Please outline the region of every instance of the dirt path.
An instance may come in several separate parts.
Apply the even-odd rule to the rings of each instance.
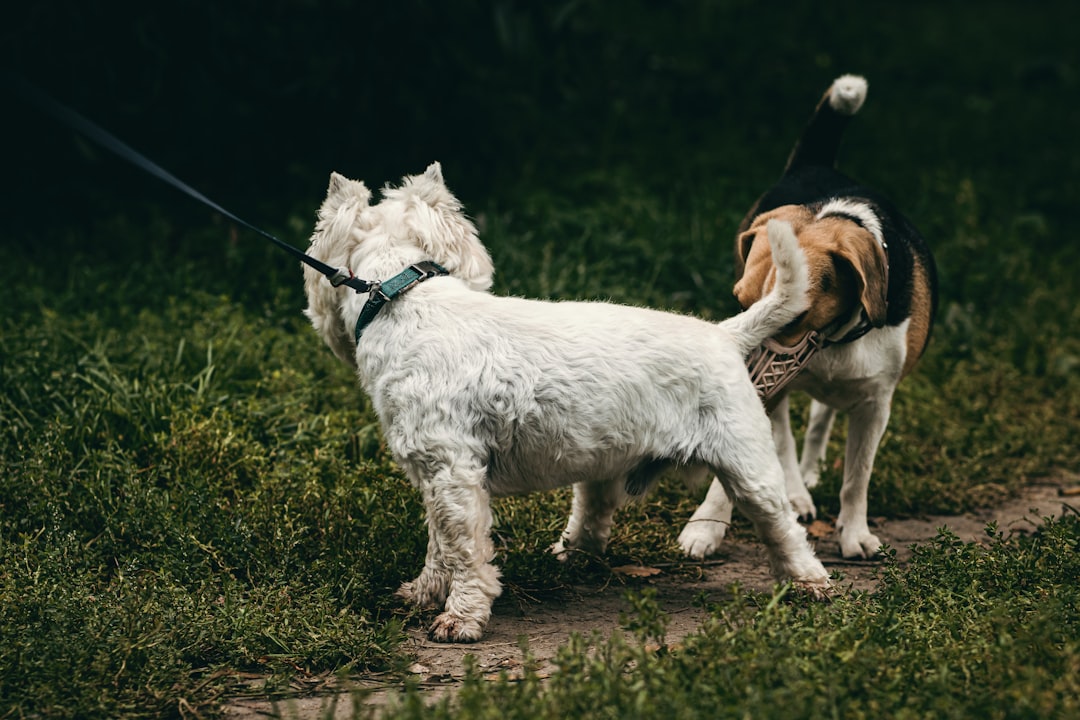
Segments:
[[[465,647],[429,642],[420,628],[412,628],[407,649],[416,659],[410,668],[432,700],[455,688],[464,674],[464,656],[472,654],[480,671],[494,675],[505,669],[510,675],[521,668],[519,637],[527,637],[531,653],[538,659],[541,675],[552,669],[548,662],[575,631],[586,636],[595,630],[607,635],[619,628],[619,614],[628,610],[622,585],[613,584],[603,588],[577,588],[576,596],[555,601],[515,602],[509,591],[496,605],[495,612],[482,641]],[[1000,530],[1015,533],[1031,532],[1043,516],[1062,516],[1064,504],[1080,506],[1080,497],[1071,496],[1079,478],[1073,477],[1067,481],[1030,485],[1021,496],[992,509],[960,515],[898,520],[879,519],[873,529],[882,541],[894,548],[901,563],[912,557],[911,546],[934,539],[940,527],[947,527],[964,541],[984,541],[987,522],[996,521]],[[697,629],[706,613],[694,601],[702,593],[720,599],[735,581],[750,589],[767,591],[773,586],[762,547],[752,541],[728,540],[718,557],[703,564],[700,579],[672,578],[661,572],[647,580],[657,591],[656,600],[669,617],[668,642],[675,642]],[[233,699],[226,708],[227,717],[242,719],[276,717],[302,719],[354,716],[350,700],[334,682],[313,680],[310,687],[296,686],[297,693],[313,692],[310,697],[299,697],[274,704],[262,699]],[[872,590],[877,562],[842,561],[834,534],[828,526],[821,524],[812,527],[817,554],[830,571],[843,573],[842,586]],[[356,681],[375,689],[366,702],[384,704],[392,692],[373,679]],[[1069,496],[1063,495],[1066,483],[1070,486]],[[337,706],[331,711],[336,692]]]

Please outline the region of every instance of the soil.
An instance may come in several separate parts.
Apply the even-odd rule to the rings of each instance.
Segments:
[[[603,587],[580,587],[556,600],[522,598],[520,593],[503,592],[482,641],[468,645],[448,645],[429,641],[420,627],[410,628],[407,650],[415,659],[409,670],[432,701],[454,690],[465,674],[464,656],[471,654],[479,671],[494,677],[502,670],[512,675],[521,669],[520,637],[526,636],[531,654],[538,660],[540,676],[554,669],[549,662],[574,632],[587,637],[595,630],[606,636],[620,629],[619,615],[628,611],[624,584],[612,583]],[[987,541],[986,525],[993,520],[1004,533],[1031,533],[1045,516],[1059,516],[1080,506],[1080,477],[1072,476],[1027,486],[1019,496],[993,508],[954,516],[932,516],[904,519],[871,518],[871,528],[880,539],[894,549],[901,564],[912,557],[912,546],[931,541],[942,527],[947,527],[963,541]],[[614,572],[632,578],[635,588],[644,585],[656,588],[656,601],[668,616],[667,641],[673,644],[698,628],[706,612],[696,600],[704,593],[710,601],[722,600],[736,582],[746,589],[769,591],[773,585],[762,546],[748,538],[728,538],[718,556],[700,564],[700,576],[690,579],[668,575],[660,568],[616,568]],[[327,676],[294,680],[295,697],[272,702],[264,697],[231,698],[225,706],[226,717],[246,720],[256,718],[350,718],[355,714],[349,689],[366,688],[365,704],[383,705],[399,690],[385,679],[357,677],[344,684]],[[818,520],[807,529],[819,558],[831,572],[841,574],[840,588],[873,590],[879,562],[842,560],[832,526]]]

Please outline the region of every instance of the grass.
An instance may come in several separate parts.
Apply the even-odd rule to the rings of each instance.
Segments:
[[[58,291],[42,296],[46,272],[33,265],[6,283],[27,289],[22,308],[3,322],[3,472],[0,476],[0,609],[0,695],[12,715],[139,716],[211,708],[243,669],[285,678],[292,672],[394,670],[403,660],[397,651],[402,625],[412,619],[388,597],[397,583],[415,573],[423,555],[424,531],[418,499],[386,456],[372,412],[350,376],[303,325],[295,287],[254,304],[226,294],[228,277],[193,280],[204,270],[193,256],[161,296],[128,279],[124,263],[98,257],[72,264]],[[961,510],[1001,498],[1033,476],[1075,464],[1076,394],[1052,392],[1050,369],[1040,383],[1014,364],[1016,353],[992,354],[983,343],[1008,343],[979,328],[943,321],[921,372],[902,387],[872,487],[871,512],[894,515]],[[672,200],[636,199],[619,189],[628,206],[606,211],[606,196],[591,207],[544,199],[512,216],[492,209],[481,217],[512,291],[530,295],[599,297],[707,313],[718,277],[693,279],[693,260],[706,253],[706,241],[693,235],[650,256],[650,242],[671,232],[687,210]],[[604,567],[562,569],[544,551],[565,518],[566,493],[498,502],[496,525],[501,564],[511,586],[542,589],[606,576]],[[749,628],[724,640],[723,651],[741,659],[751,655],[758,670],[789,662],[765,652],[767,639],[811,653],[821,641],[841,654],[853,616],[873,624],[883,612],[872,599],[825,611],[788,607],[731,622]],[[610,561],[679,562],[672,529],[691,513],[694,498],[676,486],[624,511],[616,528]],[[607,665],[585,668],[590,678],[638,658],[636,645],[614,643]],[[779,688],[775,678],[743,695],[713,698],[748,708]],[[569,649],[565,678],[544,693],[586,692]],[[830,469],[817,496],[825,513],[834,512],[840,472]],[[480,683],[462,696],[467,717],[475,704],[504,707],[497,694],[484,701]],[[906,622],[955,622],[960,599],[933,618]],[[689,657],[664,659],[664,677],[683,672]],[[588,708],[603,699],[588,697],[555,701],[552,717],[569,701]],[[1056,641],[1045,652],[1067,663],[1073,652]],[[111,302],[87,305],[83,297],[109,287]],[[541,259],[535,273],[518,272],[534,249]],[[721,651],[706,633],[694,655]],[[1054,623],[1039,616],[1038,627],[1024,632],[1051,632]],[[614,673],[611,694],[634,678]],[[945,679],[917,696],[938,698]],[[915,680],[898,669],[890,688]],[[1064,633],[1076,618],[1060,605]],[[966,634],[949,641],[975,653]],[[663,696],[674,707],[694,693]],[[961,584],[958,597],[966,603],[973,585]],[[560,248],[532,237],[565,239]],[[947,641],[931,635],[927,648]]]
[[[1068,291],[1080,269],[1076,221],[1075,86],[1078,63],[1070,6],[1032,14],[989,3],[973,25],[964,6],[932,3],[833,21],[815,4],[778,18],[748,3],[685,3],[668,15],[635,3],[570,5],[545,11],[466,3],[448,24],[476,42],[432,46],[431,55],[460,73],[461,98],[437,95],[475,142],[457,143],[455,119],[424,144],[431,120],[409,95],[423,74],[412,70],[386,97],[410,142],[370,148],[375,129],[364,112],[333,162],[371,158],[372,185],[440,157],[451,187],[459,189],[497,263],[496,292],[538,297],[608,299],[718,318],[732,313],[730,238],[745,208],[775,176],[810,107],[833,75],[853,69],[871,77],[871,97],[846,140],[844,167],[896,196],[929,238],[941,268],[942,302],[929,353],[901,387],[871,485],[871,514],[893,516],[966,510],[1015,493],[1034,478],[1074,469],[1080,464],[1080,308]],[[277,251],[76,143],[59,144],[45,194],[34,181],[5,223],[0,251],[0,285],[9,289],[0,326],[0,717],[123,717],[211,715],[246,671],[283,683],[296,672],[394,672],[403,668],[402,627],[416,619],[389,596],[422,562],[426,536],[418,499],[388,457],[367,399],[304,322],[300,272]],[[1030,538],[996,539],[986,549],[943,536],[907,567],[886,566],[881,592],[817,607],[743,594],[714,607],[713,619],[679,648],[663,645],[662,620],[644,596],[627,627],[646,643],[612,640],[591,657],[569,646],[550,682],[467,682],[457,705],[433,709],[439,716],[601,716],[801,713],[851,716],[1066,717],[1077,713],[1076,521],[1065,517]],[[563,492],[496,503],[499,563],[510,587],[555,590],[564,583],[607,580],[605,564],[564,568],[543,552],[563,523],[569,496]],[[274,194],[228,149],[198,185],[230,207],[235,196],[278,235],[298,242],[309,233],[328,167],[269,162],[302,192]],[[608,562],[680,563],[673,537],[698,497],[668,485],[620,514]],[[830,464],[815,495],[821,512],[834,515],[841,472]],[[297,148],[318,157],[326,136],[321,124],[296,133]],[[192,132],[203,132],[215,109],[194,102]],[[772,27],[768,59],[744,29]],[[169,46],[158,21],[137,18],[144,35]],[[86,58],[123,78],[125,63],[91,53]],[[179,142],[164,153],[182,166],[193,151]],[[302,121],[291,115],[277,126],[250,125],[253,136]],[[327,102],[353,96],[324,79]],[[165,89],[177,66],[158,59]],[[330,45],[310,50],[312,60],[335,58]],[[40,130],[41,144],[56,143],[56,129]],[[418,715],[416,696],[399,711]],[[829,455],[839,457],[841,423]],[[220,92],[212,71],[200,81]]]
[[[647,593],[633,597],[636,615],[626,622],[627,635],[608,638],[575,636],[556,656],[557,673],[542,682],[527,661],[523,678],[491,680],[477,672],[468,677],[456,699],[423,708],[412,695],[390,711],[395,718],[647,718],[988,717],[1074,717],[1080,710],[1080,646],[1076,616],[1079,526],[1075,516],[1045,524],[1035,536],[1006,540],[992,529],[989,545],[965,544],[946,532],[919,550],[907,568],[885,565],[881,588],[873,595],[854,595],[826,605],[789,602],[782,591],[773,596],[736,596],[709,608],[711,614],[699,630],[674,646],[665,642],[663,617]]]
[[[161,317],[144,311],[121,334],[90,328],[94,344],[85,344],[59,316],[6,352],[5,385],[9,390],[6,429],[2,554],[3,693],[19,714],[39,708],[61,715],[153,714],[178,707],[172,686],[186,688],[179,696],[196,707],[221,687],[204,681],[220,666],[276,671],[304,666],[387,667],[399,640],[400,623],[374,601],[387,581],[373,573],[351,574],[351,568],[393,565],[376,538],[399,534],[397,523],[411,523],[414,535],[422,522],[415,506],[397,515],[380,500],[391,491],[403,496],[403,484],[383,462],[346,458],[367,448],[363,411],[320,406],[343,398],[310,393],[317,370],[263,372],[266,353],[292,354],[300,337],[279,332],[275,347],[260,344],[254,354],[238,334],[276,334],[255,318],[237,323],[231,302],[197,294]],[[172,323],[211,339],[200,345],[181,336],[157,345]]]

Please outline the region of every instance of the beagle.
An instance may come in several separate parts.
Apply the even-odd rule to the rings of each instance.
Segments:
[[[780,346],[796,346],[813,333],[820,348],[781,392],[770,412],[774,440],[785,474],[789,500],[802,520],[814,518],[816,510],[808,490],[816,485],[836,411],[846,411],[849,416],[840,511],[836,524],[844,558],[873,557],[882,545],[867,524],[867,492],[874,459],[889,418],[893,393],[899,381],[910,372],[928,344],[937,304],[936,268],[928,247],[914,226],[883,196],[836,171],[835,162],[844,129],[864,102],[868,85],[863,77],[848,75],[837,78],[825,94],[791,154],[781,179],[756,202],[740,225],[737,236],[735,296],[744,310],[760,300],[776,281],[764,228],[774,218],[791,223],[810,266],[810,309],[772,338]],[[714,552],[725,534],[732,505],[715,479],[704,501],[680,535],[681,549],[694,558]],[[797,454],[789,418],[788,392],[804,390],[813,398],[801,458]]]

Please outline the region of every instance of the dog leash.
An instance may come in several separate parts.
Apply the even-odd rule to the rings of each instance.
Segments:
[[[326,277],[334,287],[344,285],[360,293],[366,293],[379,284],[356,278],[349,268],[335,268],[324,263],[237,216],[211,200],[79,113],[57,101],[21,77],[8,74],[9,83],[32,104],[62,124],[79,132],[89,139],[135,166],[228,218],[262,236]]]

